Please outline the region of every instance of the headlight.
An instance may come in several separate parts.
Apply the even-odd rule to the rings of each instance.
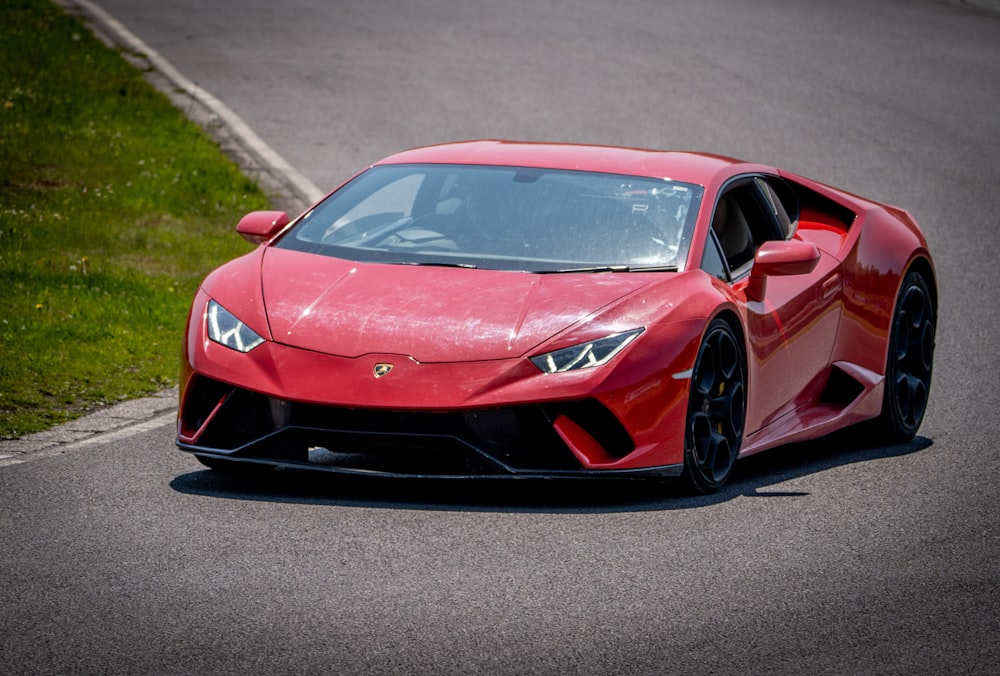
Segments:
[[[643,332],[645,328],[638,328],[629,331],[612,335],[593,341],[539,355],[531,358],[532,363],[544,373],[556,373],[603,365],[613,358],[638,336]]]
[[[209,338],[214,341],[229,348],[242,352],[248,352],[265,341],[265,340],[224,308],[213,300],[210,300],[208,304],[207,318]]]

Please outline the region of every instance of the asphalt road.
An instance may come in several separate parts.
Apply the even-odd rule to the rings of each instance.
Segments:
[[[997,673],[1000,669],[1000,533],[996,524],[1000,422],[997,278],[1000,146],[1000,16],[951,3],[883,0],[858,2],[593,0],[470,2],[455,0],[332,2],[237,0],[102,0],[99,4],[193,80],[219,98],[316,184],[328,188],[384,154],[413,145],[475,137],[563,140],[705,150],[771,163],[909,209],[924,226],[937,261],[942,291],[936,368],[927,420],[914,444],[871,448],[843,438],[781,449],[742,462],[728,488],[707,499],[677,496],[661,485],[611,482],[449,482],[362,481],[279,473],[267,480],[219,478],[175,450],[170,423],[61,448],[0,470],[0,673]]]

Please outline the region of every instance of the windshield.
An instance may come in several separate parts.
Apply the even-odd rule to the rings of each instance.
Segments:
[[[383,165],[364,172],[310,211],[275,245],[280,248],[306,251],[350,260],[403,264],[446,265],[475,268],[544,272],[623,270],[675,270],[683,267],[702,192],[699,186],[666,180],[588,172],[509,167],[454,165]]]

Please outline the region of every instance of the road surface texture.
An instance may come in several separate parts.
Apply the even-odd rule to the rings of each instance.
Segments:
[[[485,137],[587,142],[704,150],[770,163],[909,209],[925,228],[938,265],[941,293],[937,359],[930,409],[919,437],[908,446],[865,446],[843,437],[775,450],[740,463],[730,485],[715,496],[691,499],[658,484],[619,482],[425,482],[343,479],[281,471],[268,478],[229,478],[206,471],[174,448],[170,416],[0,463],[0,673],[540,673],[997,673],[1000,669],[1000,533],[997,529],[1000,333],[996,292],[1000,196],[1000,15],[953,2],[918,1],[636,0],[269,2],[262,0],[101,0],[98,4],[188,77],[235,112],[289,163],[325,190],[392,150],[435,142]]]

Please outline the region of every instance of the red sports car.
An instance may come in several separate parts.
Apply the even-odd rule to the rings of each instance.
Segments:
[[[293,221],[281,212],[255,212],[242,219],[236,230],[259,247],[209,274],[193,301],[184,345],[177,444],[210,467],[232,469],[246,463],[367,474],[444,477],[630,475],[683,476],[696,490],[709,492],[723,485],[738,457],[870,420],[888,443],[909,440],[922,423],[931,380],[937,298],[935,272],[925,239],[907,211],[855,196],[775,168],[707,154],[593,146],[477,141],[414,149],[391,156],[358,174]]]

